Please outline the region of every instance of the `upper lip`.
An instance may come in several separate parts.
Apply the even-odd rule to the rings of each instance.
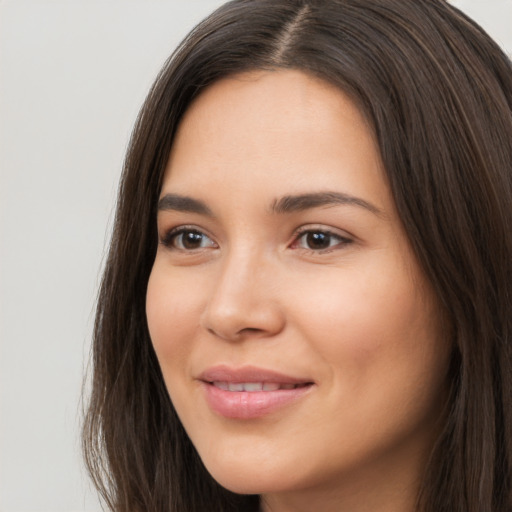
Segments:
[[[251,366],[244,366],[239,368],[235,368],[224,365],[219,365],[207,369],[200,374],[198,379],[205,382],[229,382],[233,383],[258,382],[288,384],[299,384],[312,383],[312,379],[291,376],[267,369]]]

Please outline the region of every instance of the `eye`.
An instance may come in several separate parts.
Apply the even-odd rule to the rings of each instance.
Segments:
[[[194,228],[186,228],[182,227],[170,231],[162,240],[163,245],[170,248],[185,251],[189,251],[213,247],[217,247],[216,243],[204,233]]]
[[[344,246],[353,243],[351,239],[332,232],[327,230],[315,229],[309,229],[299,233],[292,245],[292,248],[306,249],[312,251],[319,252]]]

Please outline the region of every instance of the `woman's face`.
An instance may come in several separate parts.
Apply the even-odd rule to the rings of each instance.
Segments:
[[[235,492],[264,494],[277,511],[280,503],[305,503],[316,494],[331,499],[376,500],[374,510],[387,510],[386,502],[413,493],[436,435],[445,395],[449,348],[434,295],[412,253],[393,203],[373,134],[355,105],[340,90],[298,71],[252,72],[220,81],[203,92],[187,111],[176,135],[162,187],[158,213],[159,244],[147,291],[147,316],[151,337],[172,402],[187,432],[208,470],[220,484]]]

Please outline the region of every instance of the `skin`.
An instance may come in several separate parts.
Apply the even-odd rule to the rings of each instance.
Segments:
[[[202,93],[188,109],[179,127],[164,178],[161,197],[174,193],[201,201],[211,212],[192,212],[164,204],[158,215],[159,245],[147,290],[147,316],[151,337],[172,402],[184,426],[208,470],[219,483],[232,491],[262,495],[262,506],[265,511],[412,512],[422,473],[439,429],[446,392],[446,377],[450,350],[437,302],[409,246],[389,189],[374,136],[356,106],[337,88],[297,71],[250,72],[219,81]],[[209,408],[198,374],[219,363],[235,367],[251,365],[310,380],[315,384],[297,401],[260,418],[245,420],[225,418]],[[329,191],[359,198],[346,204],[324,204],[298,211],[276,212],[271,208],[281,197]],[[201,233],[196,246],[183,246],[183,236],[171,232],[182,225]],[[300,229],[312,231],[327,241],[327,248],[318,248]]]

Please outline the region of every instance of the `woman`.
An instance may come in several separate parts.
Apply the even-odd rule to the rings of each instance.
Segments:
[[[512,68],[509,60],[479,27],[443,0],[237,1],[226,4],[193,31],[162,70],[140,114],[128,152],[120,190],[114,233],[99,299],[95,333],[93,390],[84,432],[85,455],[94,480],[113,511],[302,511],[426,511],[504,512],[512,510],[512,351],[511,344],[512,210]]]

